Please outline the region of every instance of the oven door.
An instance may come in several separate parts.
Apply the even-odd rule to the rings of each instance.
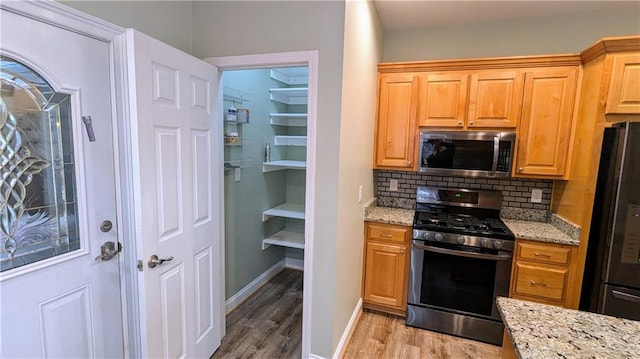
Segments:
[[[491,320],[501,321],[495,302],[496,296],[508,296],[509,283],[511,270],[512,252],[478,249],[471,248],[460,245],[427,244],[420,240],[413,240],[411,252],[411,261],[408,300],[409,304],[436,309]]]

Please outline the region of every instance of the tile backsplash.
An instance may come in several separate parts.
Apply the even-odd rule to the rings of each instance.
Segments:
[[[404,208],[415,208],[416,186],[423,186],[488,190],[499,190],[503,192],[503,207],[549,211],[553,184],[553,180],[523,179],[518,178],[496,179],[440,176],[426,175],[414,172],[379,170],[374,170],[374,179],[376,183],[376,193],[379,206],[384,206]],[[533,188],[542,189],[542,203],[531,203],[531,192]],[[390,191],[389,184],[390,179],[398,179],[398,191]]]

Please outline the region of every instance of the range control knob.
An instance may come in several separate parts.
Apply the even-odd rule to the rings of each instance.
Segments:
[[[427,232],[423,233],[422,237],[426,240],[429,240],[431,236],[431,233]]]
[[[436,233],[434,237],[435,241],[441,241],[443,239],[443,235],[440,233]]]
[[[486,239],[481,239],[481,242],[480,240],[481,247],[489,247],[491,245],[490,240]]]
[[[457,239],[457,243],[463,245],[461,244],[465,244],[465,240],[466,241],[464,236],[458,236]]]
[[[498,249],[502,249],[503,247],[503,241],[499,240],[495,240],[493,244],[494,248]]]

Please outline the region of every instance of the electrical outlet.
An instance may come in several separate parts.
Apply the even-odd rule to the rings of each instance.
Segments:
[[[360,185],[358,191],[358,203],[361,203],[363,194],[363,185]]]
[[[542,190],[540,189],[532,189],[531,196],[531,202],[534,203],[541,203],[542,201]]]
[[[396,179],[390,179],[389,184],[389,190],[392,191],[398,191],[398,180]]]

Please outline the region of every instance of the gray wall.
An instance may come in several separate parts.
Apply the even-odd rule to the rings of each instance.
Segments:
[[[640,34],[640,2],[629,2],[636,5],[631,11],[609,11],[569,14],[558,16],[538,17],[506,21],[450,26],[445,26],[408,30],[390,30],[385,32],[383,62],[466,58],[578,53],[605,37]]]
[[[192,20],[192,1],[59,1],[63,4],[89,14],[126,28],[134,28],[146,34],[162,41],[187,53],[191,53],[192,30],[191,26]]]
[[[382,51],[383,30],[373,3],[348,1],[346,5],[344,43],[343,77],[342,82],[342,110],[340,127],[340,145],[338,183],[338,206],[336,246],[336,267],[334,305],[333,341],[334,351],[361,296],[364,231],[363,223],[364,205],[374,196],[372,167],[377,81],[377,63],[381,61]],[[362,201],[358,201],[359,186],[363,186]]]
[[[338,193],[338,174],[342,87],[342,67],[345,12],[345,3],[341,1],[253,2],[235,1],[193,2],[193,53],[200,58],[236,55],[309,50],[319,50],[318,122],[317,129],[316,198],[314,211],[315,231],[311,334],[311,352],[322,357],[331,357],[334,346],[332,335],[335,309],[336,250]]]

